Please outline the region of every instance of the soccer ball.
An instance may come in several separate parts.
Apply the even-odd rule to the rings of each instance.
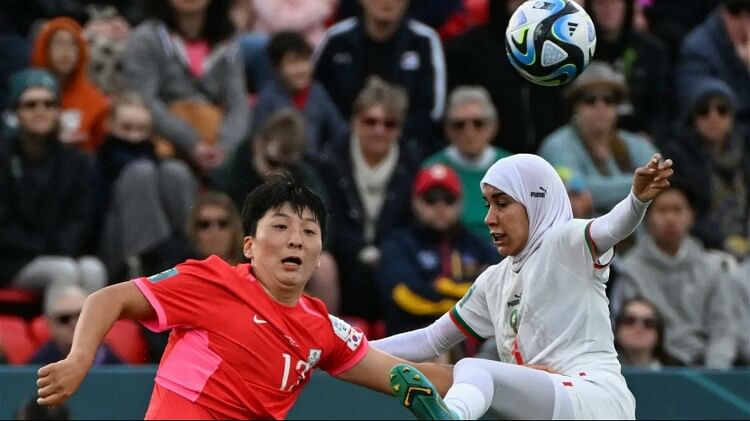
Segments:
[[[596,34],[592,20],[585,10],[573,0],[530,0],[523,3],[511,16],[505,37],[506,50],[509,61],[524,78],[536,84],[547,86],[559,86],[569,83],[584,70],[594,55],[596,43]]]

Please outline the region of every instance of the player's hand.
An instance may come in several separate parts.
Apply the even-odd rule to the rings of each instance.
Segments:
[[[668,178],[674,173],[672,167],[673,163],[671,159],[663,160],[661,154],[655,153],[646,165],[635,170],[633,181],[633,192],[638,199],[644,202],[651,201],[670,185]]]
[[[52,406],[64,403],[78,388],[83,380],[91,364],[81,359],[73,358],[69,357],[61,361],[44,366],[38,370],[37,389],[38,396],[37,403],[40,405],[48,405]]]

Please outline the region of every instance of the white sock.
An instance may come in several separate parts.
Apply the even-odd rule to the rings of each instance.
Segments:
[[[476,420],[483,416],[489,408],[490,403],[485,398],[484,394],[477,386],[467,383],[459,383],[451,386],[444,400],[449,409],[459,416],[463,420]]]

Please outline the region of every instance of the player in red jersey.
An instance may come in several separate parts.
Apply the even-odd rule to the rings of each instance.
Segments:
[[[237,419],[284,418],[311,377],[313,369],[318,367],[341,379],[390,394],[389,372],[393,365],[403,361],[370,347],[362,332],[328,313],[323,302],[302,293],[319,261],[326,224],[325,206],[319,196],[287,175],[280,175],[257,187],[247,198],[243,212],[244,254],[252,263],[233,266],[214,256],[202,261],[190,260],[160,274],[107,287],[93,294],[87,299],[75,331],[73,347],[66,359],[40,368],[37,381],[39,404],[51,405],[62,403],[76,391],[91,366],[96,349],[115,321],[124,318],[139,320],[148,328],[158,331],[172,329],[167,347],[160,362],[146,418]],[[429,364],[420,366],[446,391],[452,380],[450,368]]]

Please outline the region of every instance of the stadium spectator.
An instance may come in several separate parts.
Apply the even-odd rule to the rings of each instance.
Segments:
[[[635,3],[640,0],[586,0],[585,4],[595,25],[597,40],[594,59],[608,63],[624,76],[629,89],[629,96],[620,106],[620,115],[619,124],[621,128],[635,132],[645,132],[655,137],[664,133],[671,121],[674,107],[674,89],[667,51],[659,39],[645,33],[637,31],[633,26]]]
[[[24,402],[16,409],[15,420],[55,420],[62,421],[71,419],[69,408],[65,405],[55,405],[54,407],[46,405],[40,405],[36,402],[36,398],[30,398]]]
[[[81,287],[74,285],[67,285],[46,289],[44,300],[44,314],[49,328],[51,339],[42,345],[29,359],[28,364],[39,365],[46,365],[63,359],[70,352],[73,342],[74,332],[85,301],[88,294]],[[123,364],[121,360],[108,345],[102,344],[97,350],[93,359],[93,365]]]
[[[234,265],[244,262],[244,257],[242,253],[242,230],[241,221],[238,209],[227,194],[217,191],[207,191],[200,195],[192,208],[188,224],[188,234],[192,245],[201,260],[212,255],[217,255],[229,264]]]
[[[239,209],[246,197],[252,190],[263,183],[272,174],[283,170],[288,171],[317,193],[327,200],[327,189],[314,166],[304,160],[305,122],[301,114],[293,108],[282,108],[270,116],[257,135],[242,144],[233,158],[224,166],[218,169],[213,176],[213,184],[217,189],[227,192]],[[309,284],[309,291],[324,301],[334,315],[339,307],[339,285],[336,261],[326,248],[322,254],[320,264]]]
[[[107,266],[111,280],[120,281],[148,273],[155,273],[173,266],[191,255],[190,250],[186,243],[186,229],[189,212],[197,196],[198,184],[189,167],[182,161],[174,159],[158,159],[155,152],[152,132],[153,120],[151,111],[141,97],[134,93],[124,93],[114,99],[107,121],[107,137],[98,154],[95,174],[99,190],[97,196],[99,211],[104,216],[100,241],[100,253]]]
[[[719,7],[710,14],[701,25],[692,30],[684,40],[680,52],[680,59],[676,74],[676,81],[680,104],[684,105],[688,103],[687,96],[696,85],[706,76],[718,78],[725,82],[737,96],[736,119],[739,127],[744,134],[750,132],[750,0],[722,0]]]
[[[312,157],[320,155],[328,142],[346,135],[348,127],[324,87],[319,82],[312,79],[313,64],[312,59],[313,49],[300,34],[293,32],[278,32],[272,36],[267,47],[267,52],[274,69],[274,78],[267,83],[258,96],[253,115],[253,134],[265,124],[269,116],[280,108],[294,107],[304,114],[306,126],[304,150],[306,155]]]
[[[688,192],[678,183],[673,183],[671,187],[654,200],[646,216],[647,232],[625,256],[620,266],[620,273],[614,291],[615,302],[622,302],[636,296],[647,297],[653,303],[664,318],[665,328],[665,350],[684,366],[705,366],[711,368],[729,368],[736,357],[736,346],[732,303],[734,298],[730,290],[729,273],[717,255],[707,252],[699,241],[688,234],[694,220],[694,214]],[[619,315],[622,311],[615,308],[614,314]]]
[[[750,232],[750,149],[747,145],[750,133],[743,136],[738,130],[735,123],[736,105],[736,96],[723,81],[713,78],[702,78],[692,87],[684,105],[684,114],[680,122],[678,134],[660,148],[675,159],[675,169],[691,188],[695,199],[696,220],[692,231],[707,247],[725,250],[740,258],[749,253],[748,236]]]
[[[82,242],[88,235],[90,225],[92,204],[91,200],[92,180],[89,162],[81,152],[59,141],[57,128],[61,98],[57,81],[49,72],[37,69],[26,69],[11,76],[9,96],[12,109],[18,121],[17,133],[0,142],[0,282],[22,288],[43,289],[50,283],[80,284],[90,291],[101,288],[107,281],[105,266],[96,258],[82,255]]]
[[[64,360],[41,368],[38,373],[38,403],[48,405],[63,403],[75,392],[89,370],[97,346],[118,317],[141,320],[144,325],[158,331],[174,328],[165,356],[160,363],[149,407],[145,417],[149,419],[246,419],[284,418],[318,367],[341,379],[390,394],[389,369],[400,361],[369,346],[362,332],[328,313],[321,301],[303,294],[304,287],[318,264],[326,231],[326,210],[323,200],[308,188],[287,174],[271,179],[250,193],[243,209],[243,253],[252,263],[232,266],[215,256],[202,261],[190,260],[164,273],[108,287],[87,298],[71,352]],[[424,364],[422,368],[434,377],[443,393],[450,385],[450,368]]]
[[[418,165],[400,147],[398,142],[406,115],[408,98],[403,90],[388,83],[376,76],[371,76],[354,103],[350,125],[352,129],[351,137],[343,139],[333,145],[327,160],[321,163],[319,173],[323,179],[330,200],[333,223],[331,249],[340,269],[342,315],[357,316],[373,321],[380,318],[382,312],[373,275],[381,259],[380,247],[384,237],[396,228],[406,226],[411,216],[409,205],[411,196],[410,191]]]
[[[61,141],[73,144],[87,151],[92,152],[99,148],[104,136],[104,124],[107,108],[107,99],[101,91],[88,80],[89,49],[78,23],[68,17],[59,17],[49,21],[43,26],[35,39],[31,56],[31,66],[47,69],[56,76],[61,89],[60,132],[59,136]]]
[[[658,370],[667,365],[674,365],[674,360],[664,351],[664,324],[657,308],[649,301],[641,297],[634,297],[624,303],[620,312],[616,318],[614,326],[615,345],[620,363],[624,366],[646,368],[653,370]]]
[[[193,161],[204,174],[221,164],[234,150],[247,133],[249,117],[242,56],[238,43],[234,41],[235,29],[229,18],[229,0],[153,0],[146,3],[150,18],[138,26],[129,38],[123,57],[124,68],[122,78],[123,88],[141,93],[153,111],[155,133],[166,140],[164,155],[177,153]]]
[[[337,0],[245,0],[251,2],[256,18],[254,31],[271,36],[280,31],[294,31],[300,33],[313,48],[319,46],[325,31],[325,23],[332,17]]]
[[[83,29],[83,36],[87,43],[90,57],[89,64],[87,71],[89,80],[105,94],[110,95],[121,92],[122,57],[131,29],[130,25],[114,6],[106,6],[90,5],[90,17]]]
[[[492,143],[514,153],[536,153],[540,144],[545,137],[564,123],[562,89],[557,87],[545,87],[534,84],[523,79],[508,61],[505,52],[505,32],[511,15],[523,0],[490,0],[489,5],[489,20],[486,24],[470,29],[466,33],[447,42],[445,47],[449,90],[464,85],[479,85],[487,89],[497,110],[501,125]]]
[[[424,161],[423,166],[441,163],[451,167],[460,177],[463,195],[461,215],[461,223],[478,238],[489,240],[487,228],[484,222],[486,210],[482,205],[481,192],[477,187],[487,169],[497,160],[510,154],[504,149],[489,145],[501,124],[494,106],[486,90],[478,86],[461,86],[452,91],[449,97],[444,126],[444,131],[451,144]]]
[[[427,326],[452,308],[471,286],[477,275],[489,265],[497,263],[499,257],[489,242],[469,232],[459,220],[463,198],[463,190],[458,174],[447,165],[435,164],[419,171],[414,182],[411,203],[415,218],[414,224],[406,228],[394,231],[383,241],[381,262],[376,272],[378,287],[385,306],[386,334],[390,335]]]
[[[601,215],[628,195],[632,182],[632,172],[642,162],[646,162],[656,150],[649,141],[633,133],[617,129],[617,107],[627,95],[627,86],[622,76],[604,62],[593,62],[565,91],[566,97],[571,105],[573,113],[571,122],[560,128],[545,139],[538,153],[555,167],[566,167],[584,179],[593,197],[595,215]]]
[[[442,117],[446,92],[445,81],[446,76],[443,51],[438,35],[429,27],[405,16],[410,1],[361,0],[362,15],[344,20],[329,28],[316,53],[315,78],[323,84],[344,118],[349,120],[353,115],[353,105],[369,76],[376,75],[390,83],[400,85],[407,93],[409,100],[409,108],[403,123],[402,152],[412,154],[413,158],[419,160],[439,149],[440,145],[435,136],[436,123]]]

